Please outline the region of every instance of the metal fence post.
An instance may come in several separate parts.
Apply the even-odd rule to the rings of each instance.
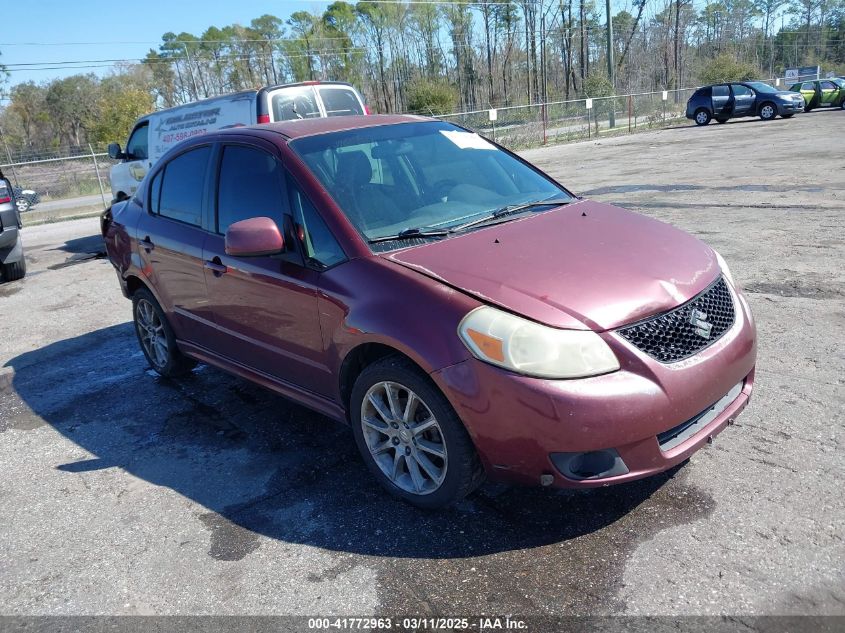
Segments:
[[[6,144],[5,136],[0,128],[0,138],[2,138],[3,144],[8,158],[9,164],[14,182],[15,187],[20,187],[17,176],[13,160],[7,143]]]
[[[92,146],[90,142],[88,142],[89,148],[93,161],[96,175],[99,187],[101,192],[101,196],[104,208],[107,208],[106,197],[103,185],[101,179],[100,172],[97,159]]]

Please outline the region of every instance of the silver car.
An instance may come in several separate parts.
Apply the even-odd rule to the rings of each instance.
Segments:
[[[0,172],[0,271],[5,282],[20,279],[26,274],[26,265],[20,233],[22,226],[20,215],[15,203],[12,185]]]

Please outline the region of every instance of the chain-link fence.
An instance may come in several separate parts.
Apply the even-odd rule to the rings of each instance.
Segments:
[[[514,150],[615,134],[623,134],[675,125],[684,121],[686,102],[695,89],[691,88],[516,106],[448,114],[437,117],[474,130]],[[114,161],[109,159],[104,147],[53,148],[44,150],[10,148],[4,144],[0,150],[0,167],[16,186],[36,191],[42,200],[61,199],[102,194],[104,201],[111,200],[109,173]],[[784,80],[768,82],[784,86]]]
[[[676,124],[684,118],[686,102],[695,89],[683,89],[607,97],[554,102],[532,105],[516,106],[443,115],[438,118],[470,128],[512,149],[522,149],[550,143],[557,143],[590,138],[599,135],[626,133]]]
[[[31,149],[12,149],[7,146],[0,148],[6,160],[0,163],[0,168],[16,187],[28,190],[34,190],[42,201],[86,196],[99,195],[107,201],[111,200],[109,177],[109,170],[114,163],[103,148],[52,148],[47,150]]]

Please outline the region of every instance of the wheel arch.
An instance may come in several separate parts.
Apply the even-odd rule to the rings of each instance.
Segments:
[[[416,360],[395,346],[381,342],[370,341],[359,344],[347,353],[340,366],[338,387],[342,405],[348,414],[353,387],[359,375],[369,366],[378,361],[391,356],[397,356],[407,361],[420,370],[426,377],[430,373]]]

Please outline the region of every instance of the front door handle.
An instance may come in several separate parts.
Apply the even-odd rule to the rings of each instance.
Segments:
[[[212,271],[215,277],[219,277],[227,272],[228,272],[228,267],[222,264],[221,260],[217,256],[212,260],[206,260],[204,263],[204,267]]]
[[[149,236],[147,236],[138,242],[139,246],[144,249],[148,253],[154,249],[154,243],[150,240]]]

